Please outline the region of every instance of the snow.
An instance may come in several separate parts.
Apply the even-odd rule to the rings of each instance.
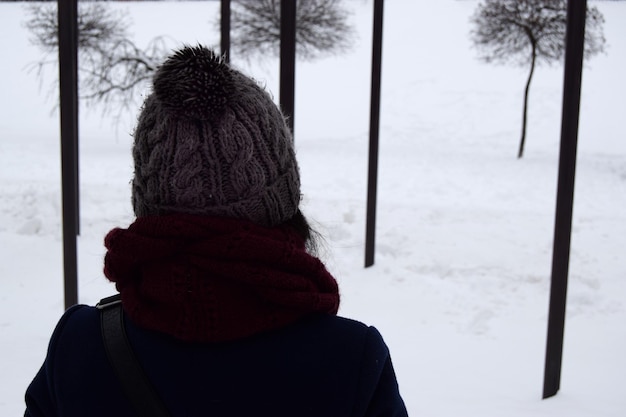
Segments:
[[[388,0],[385,10],[376,264],[371,268],[363,268],[371,54],[372,1],[349,0],[358,37],[354,49],[344,56],[298,63],[295,135],[305,198],[304,210],[326,237],[322,257],[339,282],[342,294],[341,314],[377,326],[390,347],[402,393],[412,416],[626,416],[626,304],[626,262],[623,257],[626,240],[626,145],[622,125],[626,110],[624,72],[626,65],[626,3],[592,2],[604,14],[608,52],[589,61],[584,69],[575,200],[561,388],[555,398],[541,400],[545,350],[558,165],[563,69],[560,65],[538,68],[531,89],[528,134],[525,158],[516,160],[526,68],[494,67],[477,61],[468,39],[469,19],[477,1]],[[0,416],[23,414],[23,393],[44,358],[49,335],[64,309],[58,114],[47,89],[56,72],[49,70],[43,83],[28,68],[41,53],[27,41],[24,3],[0,3],[1,98],[0,148]],[[115,291],[102,275],[103,237],[110,228],[132,222],[129,182],[132,176],[131,137],[135,114],[125,114],[118,124],[95,109],[82,109],[80,124],[81,235],[78,240],[80,303],[92,304]],[[141,45],[156,35],[166,35],[174,47],[184,43],[220,44],[217,32],[212,25],[220,6],[215,2],[110,3],[132,16],[134,34]],[[278,64],[274,58],[246,62],[234,56],[234,63],[265,85],[278,98]]]

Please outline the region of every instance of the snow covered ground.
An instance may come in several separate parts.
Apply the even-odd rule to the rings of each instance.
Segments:
[[[592,1],[604,13],[607,53],[590,61],[584,69],[570,275],[561,390],[553,399],[541,400],[546,334],[559,145],[563,67],[539,67],[531,89],[528,136],[525,158],[516,160],[526,68],[494,67],[478,62],[468,40],[469,18],[477,1],[394,0],[386,2],[376,265],[363,269],[372,13],[372,1],[349,0],[359,37],[349,55],[298,64],[295,132],[305,197],[304,209],[326,237],[324,259],[341,284],[342,314],[377,326],[390,346],[403,396],[412,416],[509,416],[616,417],[626,415],[626,259],[626,139],[622,122],[626,111],[626,3]],[[50,111],[55,101],[45,94],[55,71],[50,71],[43,85],[26,69],[41,53],[28,43],[23,3],[0,3],[0,92],[0,397],[0,416],[23,414],[23,392],[44,358],[48,338],[63,309],[63,281],[58,114]],[[117,126],[97,110],[82,110],[80,127],[81,234],[79,244],[80,303],[93,303],[114,291],[102,276],[103,236],[111,227],[130,224],[131,133],[135,114],[127,114]],[[210,25],[220,5],[215,2],[115,3],[111,6],[128,11],[139,44],[163,33],[171,37],[173,47],[185,43],[219,44],[216,30]],[[261,81],[278,97],[277,61],[246,62],[235,57],[233,62]]]

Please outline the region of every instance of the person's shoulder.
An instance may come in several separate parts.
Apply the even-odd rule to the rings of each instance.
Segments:
[[[359,335],[363,337],[378,339],[383,339],[376,327],[369,325],[357,320],[341,316],[321,315],[313,318],[312,320],[317,321],[317,325],[329,329],[329,331],[335,331],[344,334]]]
[[[387,356],[389,352],[386,344],[384,341],[383,337],[376,327],[364,323],[353,319],[337,316],[334,321],[339,330],[346,333],[357,334],[361,336],[366,347],[370,354],[383,357]]]
[[[50,340],[49,350],[58,350],[59,346],[63,346],[69,344],[75,344],[76,340],[89,338],[94,336],[99,335],[99,311],[94,307],[81,304],[77,304],[67,309],[61,317],[58,322]]]
[[[315,335],[339,345],[353,346],[354,349],[365,349],[366,355],[372,355],[384,358],[389,354],[388,349],[381,334],[376,327],[369,325],[357,320],[340,316],[326,315],[315,315],[297,325],[300,331]]]
[[[54,331],[53,338],[57,337],[67,331],[68,329],[73,327],[84,321],[97,316],[97,312],[96,308],[81,304],[77,304],[68,308],[60,318]]]
[[[67,309],[59,320],[55,332],[60,334],[73,331],[77,328],[81,328],[87,325],[91,325],[98,322],[99,318],[99,311],[95,307],[82,304],[77,304]]]

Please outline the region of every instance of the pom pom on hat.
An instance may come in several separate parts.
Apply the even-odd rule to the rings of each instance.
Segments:
[[[254,81],[228,65],[215,53],[202,46],[192,47],[186,46],[169,57],[158,69],[153,80],[153,93],[146,98],[135,129],[133,153],[135,168],[132,189],[133,208],[137,217],[175,213],[244,218],[262,226],[272,227],[291,219],[297,212],[300,200],[300,181],[291,132],[283,115],[270,96]]]
[[[223,61],[220,56],[202,46],[188,47],[178,51],[169,58],[159,67],[154,79],[154,92],[163,106],[185,117],[202,120],[220,115],[232,93],[233,85],[233,79],[230,68]]]

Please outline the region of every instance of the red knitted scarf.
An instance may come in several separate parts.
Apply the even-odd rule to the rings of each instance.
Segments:
[[[125,311],[134,322],[143,327],[163,332],[183,340],[193,342],[213,342],[234,340],[286,325],[314,312],[336,314],[339,303],[338,285],[319,260],[306,252],[303,239],[289,227],[264,228],[249,222],[236,219],[175,214],[167,216],[152,216],[140,217],[126,229],[113,229],[105,238],[106,253],[104,272],[109,280],[116,283]]]

